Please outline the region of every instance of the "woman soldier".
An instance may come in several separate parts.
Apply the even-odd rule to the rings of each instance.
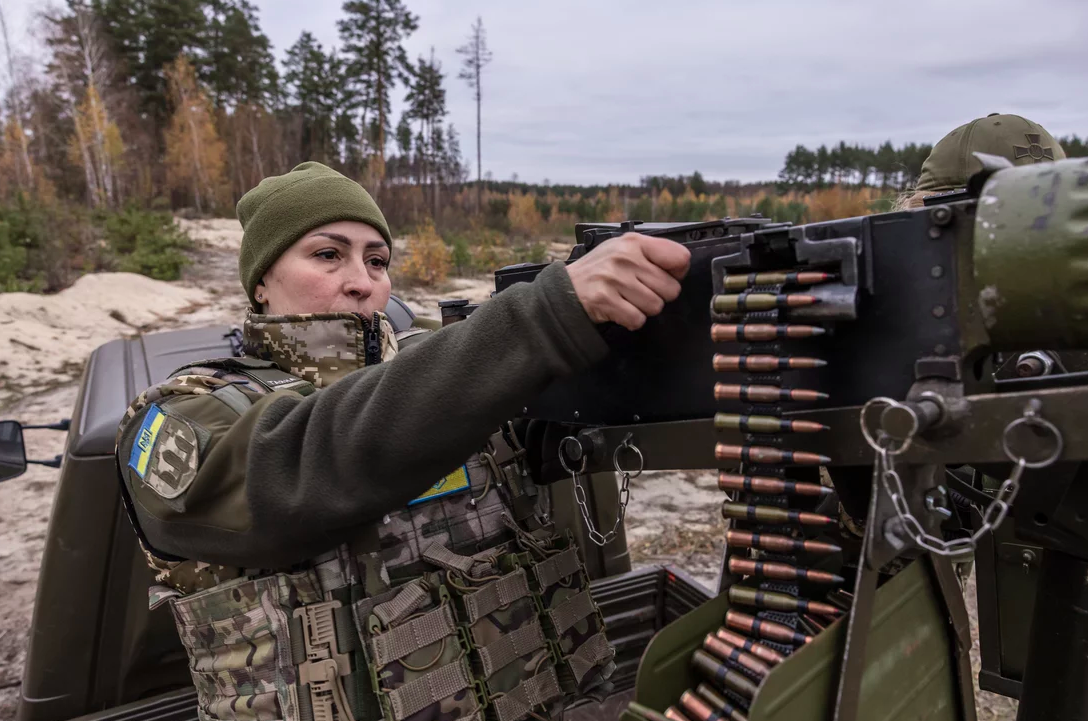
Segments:
[[[202,719],[277,721],[483,719],[484,709],[501,721],[548,717],[577,695],[603,687],[614,664],[576,549],[534,514],[531,485],[514,436],[496,431],[553,380],[590,367],[608,353],[596,326],[608,320],[635,330],[677,296],[691,256],[679,243],[635,234],[612,239],[571,265],[551,264],[534,282],[516,285],[482,306],[465,321],[409,340],[402,348],[382,312],[390,296],[391,233],[380,210],[361,185],[312,161],[264,182],[241,198],[237,210],[244,232],[239,261],[240,278],[253,307],[243,328],[245,356],[194,363],[140,394],[121,423],[117,453],[127,507],[157,576],[151,604],[169,602],[188,655]]]

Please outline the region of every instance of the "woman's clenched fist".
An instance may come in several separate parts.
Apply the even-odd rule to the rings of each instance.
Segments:
[[[596,323],[611,321],[635,331],[644,324],[647,318],[659,314],[666,303],[677,298],[681,290],[680,281],[689,270],[690,252],[682,245],[671,240],[627,232],[622,236],[610,239],[567,267],[575,292],[588,315]]]

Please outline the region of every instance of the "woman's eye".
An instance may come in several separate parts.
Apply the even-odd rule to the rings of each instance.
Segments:
[[[390,262],[380,257],[374,257],[368,261],[371,266],[378,268],[387,268]]]
[[[337,257],[337,251],[330,249],[326,250],[321,250],[314,254],[315,256],[320,258],[324,260],[335,260]]]

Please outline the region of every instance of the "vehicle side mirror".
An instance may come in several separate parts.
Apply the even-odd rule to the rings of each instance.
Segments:
[[[0,421],[0,481],[8,480],[22,475],[27,469],[26,451],[24,442],[22,425],[16,421]]]

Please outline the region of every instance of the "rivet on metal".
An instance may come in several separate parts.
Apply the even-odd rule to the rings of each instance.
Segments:
[[[941,278],[944,274],[944,270],[942,266],[938,265],[932,267],[930,273],[932,278],[937,279]]]
[[[937,305],[933,307],[932,312],[933,316],[937,318],[941,318],[945,316],[946,312],[945,306],[941,305]]]
[[[947,206],[941,206],[936,206],[931,210],[930,217],[933,223],[939,226],[946,226],[952,221],[952,210]]]

